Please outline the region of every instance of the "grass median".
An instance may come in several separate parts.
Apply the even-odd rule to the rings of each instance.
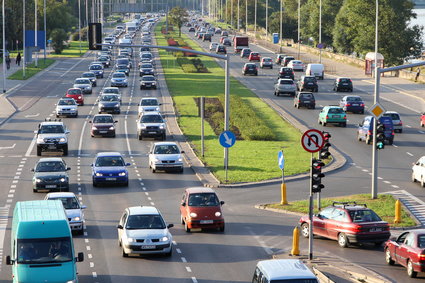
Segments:
[[[257,181],[280,177],[282,173],[278,166],[277,159],[278,151],[283,148],[285,155],[285,174],[290,175],[309,171],[310,156],[300,145],[301,132],[284,120],[272,109],[252,92],[235,79],[231,78],[230,87],[230,94],[239,96],[250,107],[255,110],[256,114],[273,130],[276,140],[269,141],[251,140],[237,140],[234,146],[229,149],[229,162],[228,181],[231,183]],[[224,94],[224,71],[212,57],[199,56],[203,63],[208,69],[210,73],[184,73],[176,61],[176,57],[171,53],[164,50],[159,50],[162,64],[168,86],[178,113],[178,121],[182,130],[192,145],[199,158],[205,163],[220,181],[225,182],[225,172],[223,166],[223,149],[219,143],[218,137],[209,124],[205,122],[205,157],[200,157],[201,145],[201,120],[198,116],[198,110],[194,97],[218,97]],[[158,45],[168,45],[165,37],[161,32],[162,22],[155,29]],[[187,35],[182,34],[181,39],[185,41],[189,46],[195,50],[203,51],[196,42],[192,41]],[[175,39],[179,39],[177,31],[171,34]],[[238,110],[230,108],[230,118],[232,121],[232,113]]]

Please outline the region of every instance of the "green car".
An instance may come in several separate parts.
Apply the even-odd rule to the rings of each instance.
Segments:
[[[340,107],[338,106],[325,106],[319,114],[318,123],[323,125],[324,127],[328,123],[338,124],[344,127],[347,125],[346,120],[347,119],[345,111]]]

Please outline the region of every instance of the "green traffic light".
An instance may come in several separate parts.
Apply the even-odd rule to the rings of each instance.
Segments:
[[[383,142],[377,142],[376,147],[377,145],[377,149],[383,149],[385,145],[384,144]]]

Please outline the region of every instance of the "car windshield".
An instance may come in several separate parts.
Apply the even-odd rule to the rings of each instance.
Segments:
[[[43,125],[40,129],[39,133],[43,134],[47,134],[56,133],[61,134],[65,133],[64,129],[62,125]]]
[[[180,151],[176,145],[158,145],[155,147],[154,154],[179,154],[180,152]]]
[[[359,97],[348,97],[347,96],[346,101],[353,102],[360,102],[363,100]]]
[[[75,84],[90,84],[90,82],[86,79],[77,79],[76,81],[75,79]]]
[[[82,90],[78,88],[79,89],[69,89],[67,92],[67,94],[76,95],[82,94]]]
[[[129,60],[127,59],[118,59],[117,62],[118,65],[123,64],[127,65],[129,62]]]
[[[130,215],[128,218],[125,229],[165,229],[166,227],[164,222],[161,216],[159,215]]]
[[[423,249],[424,247],[425,249],[425,235],[421,234],[423,235],[418,235],[418,247]]]
[[[141,118],[140,122],[143,123],[163,123],[163,120],[161,116],[159,115],[143,115]]]
[[[315,77],[304,77],[304,81],[309,82],[316,82],[317,81]]]
[[[73,197],[57,197],[49,198],[49,200],[60,200],[62,203],[65,209],[79,209],[80,207],[79,203],[75,196],[71,196]]]
[[[100,65],[91,65],[90,68],[92,70],[101,70],[102,68],[102,66]]]
[[[100,61],[108,61],[108,58],[106,57],[101,57],[97,59]]]
[[[270,283],[317,283],[319,282],[315,279],[286,279],[282,280],[271,280]]]
[[[93,119],[93,123],[112,123],[114,122],[112,116],[95,116]]]
[[[128,69],[127,65],[119,65],[118,64],[117,69],[124,70]],[[114,73],[113,77],[116,77]],[[121,76],[120,74],[119,76]]]
[[[95,76],[95,74],[93,73],[83,73],[82,77],[89,78],[94,78]]]
[[[301,93],[300,98],[308,99],[312,99],[313,98],[312,94],[302,94]]]
[[[349,211],[349,214],[353,222],[373,222],[382,221],[382,219],[373,211],[369,209],[366,209],[362,210],[357,210]]]
[[[112,77],[115,78],[125,78],[126,77],[125,74],[121,73],[114,73]],[[121,69],[120,67],[119,69]]]
[[[100,100],[103,101],[119,101],[119,99],[117,95],[102,95]]]
[[[41,264],[52,263],[69,262],[74,260],[73,256],[71,240],[69,237],[65,237],[61,238],[55,238],[33,239],[17,239],[17,263],[22,264]]]
[[[152,59],[152,54],[149,53],[145,53],[141,55],[141,58],[148,59]]]
[[[96,167],[115,167],[113,166],[121,167],[125,165],[124,162],[123,158],[120,156],[101,156],[97,158],[95,164]]]
[[[141,101],[141,106],[157,106],[159,105],[157,100],[155,99],[144,99],[142,100]]]
[[[119,94],[119,89],[111,88],[105,88],[103,91],[103,93],[108,93]]]
[[[59,161],[51,161],[47,162],[47,161],[45,162],[39,162],[36,167],[35,172],[60,172],[65,171],[65,167],[63,163]]]
[[[328,111],[328,113],[333,114],[340,114],[344,113],[343,109],[339,108],[330,108]]]
[[[58,105],[76,105],[76,103],[74,99],[61,99],[60,101],[59,99]]]
[[[152,68],[152,64],[143,64],[142,63],[141,68],[145,68],[150,69]]]
[[[217,197],[215,193],[194,193],[196,194],[191,194],[189,195],[188,204],[190,206],[218,206],[219,202]]]
[[[393,118],[391,119],[393,120],[400,120],[400,118],[398,114],[394,113],[384,113],[383,117],[384,116]]]
[[[280,84],[293,84],[293,81],[287,80],[282,80],[281,79]]]
[[[338,82],[345,83],[349,83],[352,81],[350,79],[346,78],[342,78],[338,80],[340,81]]]
[[[264,57],[263,62],[272,62],[272,59],[270,58],[265,58]]]
[[[146,81],[153,81],[156,79],[153,77],[145,76],[141,78],[143,79],[141,80]]]

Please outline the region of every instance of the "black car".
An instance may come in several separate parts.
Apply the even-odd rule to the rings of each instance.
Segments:
[[[245,75],[251,74],[252,75],[258,76],[258,68],[256,64],[254,63],[246,63],[243,68],[242,70],[242,74]]]
[[[312,92],[298,92],[294,98],[294,108],[295,106],[298,110],[301,107],[305,107],[311,109],[315,109],[315,98]]]
[[[81,77],[85,78],[89,78],[91,82],[93,87],[96,87],[97,85],[96,74],[95,74],[92,72],[84,72]]]
[[[116,72],[121,72],[125,73],[126,76],[129,76],[130,68],[129,70],[128,65],[122,64],[118,65],[116,67]]]
[[[232,42],[230,38],[225,38],[224,37],[223,42],[222,44],[226,46],[231,46],[232,44]]]
[[[245,48],[241,50],[240,57],[243,58],[248,58],[251,52],[252,52],[251,49],[247,48]]]
[[[337,77],[335,81],[333,90],[337,92],[340,91],[345,91],[352,92],[353,90],[353,86],[352,81],[350,78],[342,77]]]
[[[98,61],[102,63],[105,68],[109,68],[110,66],[110,59],[108,57],[104,56],[100,56],[98,59]]]
[[[205,41],[210,41],[211,43],[211,38],[212,38],[211,34],[207,33],[205,33],[204,35],[203,33],[202,40]]]
[[[195,28],[194,27],[190,27],[188,31],[191,32],[195,32]]]
[[[54,190],[59,191],[69,191],[69,177],[67,171],[69,171],[71,167],[67,167],[65,162],[62,158],[54,157],[48,158],[41,158],[34,167],[31,171],[34,172],[33,179],[33,192],[38,192],[38,190],[45,190],[50,191]]]
[[[315,76],[302,76],[300,80],[298,82],[297,87],[298,91],[303,91],[308,90],[314,92],[318,92],[318,85],[317,80]]]
[[[227,51],[225,46],[223,45],[218,45],[216,49],[216,54],[227,54]]]
[[[288,78],[294,80],[295,78],[294,72],[292,68],[286,67],[281,67],[279,71],[278,78]]]
[[[154,72],[153,65],[149,63],[144,63],[140,65],[140,68],[139,73],[140,77],[141,77],[145,75],[154,75]]]

